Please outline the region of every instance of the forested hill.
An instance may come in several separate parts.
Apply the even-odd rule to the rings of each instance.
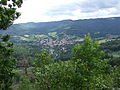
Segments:
[[[9,33],[11,35],[17,35],[34,34],[48,34],[50,32],[57,32],[58,34],[63,33],[73,35],[82,36],[87,33],[91,33],[92,36],[97,37],[103,37],[107,35],[108,34],[116,35],[120,35],[120,17],[115,17],[111,18],[104,18],[92,19],[76,20],[67,20],[51,22],[45,22],[35,23],[31,22],[29,23],[15,24],[8,28],[8,30],[4,31],[0,31],[0,32],[5,33]]]

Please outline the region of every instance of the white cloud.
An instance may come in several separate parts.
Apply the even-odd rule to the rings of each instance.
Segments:
[[[120,1],[118,0],[25,0],[23,4],[22,8],[18,9],[22,14],[20,18],[14,22],[16,23],[33,22],[39,22],[54,21],[68,19],[75,19],[73,20],[80,19],[90,18],[107,17],[116,16],[120,16]]]

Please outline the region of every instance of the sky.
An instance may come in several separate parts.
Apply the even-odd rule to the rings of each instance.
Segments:
[[[18,11],[21,12],[21,16],[15,21],[15,23],[19,23],[34,22],[42,22],[57,21],[69,19],[74,20],[82,19],[97,18],[115,17],[116,17],[120,16],[120,0],[24,0],[24,2],[22,6]]]

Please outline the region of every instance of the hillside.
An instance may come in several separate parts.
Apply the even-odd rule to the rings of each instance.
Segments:
[[[43,49],[44,48],[48,50],[51,54],[54,54],[54,57],[60,58],[58,57],[64,57],[66,60],[66,54],[70,54],[71,47],[72,47],[77,43],[81,43],[85,34],[90,33],[92,37],[93,38],[97,38],[100,42],[101,43],[106,42],[109,38],[109,40],[120,37],[120,17],[115,17],[113,18],[102,18],[94,19],[76,20],[67,20],[52,22],[43,22],[35,23],[31,22],[27,23],[15,24],[8,28],[8,30],[0,31],[0,33],[4,34],[8,34],[7,33],[11,35],[11,39],[10,40],[12,43],[13,41],[15,46],[20,46],[24,48],[26,46],[30,48],[36,48],[35,52],[39,51],[39,49]]]
[[[34,23],[32,22],[19,24],[15,24],[8,28],[8,30],[4,31],[0,31],[0,32],[5,33],[9,33],[9,34],[14,36],[15,35],[20,36],[18,35],[22,36],[28,34],[26,35],[33,34],[40,34],[38,35],[43,34],[48,35],[49,32],[57,32],[58,35],[61,35],[61,33],[64,33],[68,35],[82,36],[83,38],[84,34],[85,34],[89,32],[90,34],[91,32],[92,37],[107,37],[105,36],[109,34],[114,35],[120,35],[120,17],[115,17],[111,18],[104,18],[92,19],[76,20],[67,20],[51,22],[44,22]]]

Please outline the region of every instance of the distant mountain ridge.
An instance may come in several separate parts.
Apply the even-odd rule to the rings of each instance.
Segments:
[[[6,34],[7,33],[11,35],[17,35],[34,34],[48,34],[50,32],[57,32],[59,34],[64,33],[66,34],[79,36],[83,37],[85,35],[83,34],[92,33],[90,34],[94,37],[103,37],[107,35],[108,34],[116,35],[120,35],[120,17],[113,17],[111,18],[105,18],[91,19],[75,20],[65,20],[61,21],[47,22],[41,22],[37,23],[31,22],[27,23],[15,24],[8,28],[8,30],[4,31],[0,31],[2,34]]]

